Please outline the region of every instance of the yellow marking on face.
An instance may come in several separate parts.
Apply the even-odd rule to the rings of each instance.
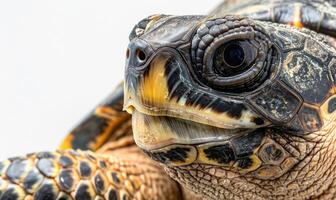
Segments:
[[[293,19],[292,25],[298,28],[302,28],[303,26],[302,22],[301,21],[301,4],[295,4],[295,9]]]
[[[160,56],[151,63],[148,75],[145,75],[140,87],[140,94],[143,101],[147,102],[153,105],[161,104],[161,105],[165,103],[167,101],[169,93],[168,89],[167,82],[165,75],[165,66],[169,58],[161,56]]]
[[[63,150],[72,149],[73,148],[72,143],[72,142],[74,138],[75,137],[71,134],[68,134],[61,144],[61,146],[60,144],[58,148],[59,150]]]

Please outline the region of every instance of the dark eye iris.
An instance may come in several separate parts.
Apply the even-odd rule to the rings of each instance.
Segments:
[[[246,41],[235,40],[222,45],[216,50],[213,59],[213,67],[216,73],[222,74],[220,75],[224,77],[225,77],[237,75],[245,71],[250,67],[250,63],[254,60],[255,56],[254,55],[254,48],[252,48],[250,44]]]
[[[240,45],[233,43],[228,45],[227,45],[224,51],[224,57],[223,55],[224,62],[228,64],[228,68],[229,67],[235,68],[238,67],[243,64],[243,63],[245,59],[245,55],[244,50]]]

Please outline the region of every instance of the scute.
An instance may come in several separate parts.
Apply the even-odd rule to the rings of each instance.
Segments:
[[[314,108],[313,106],[305,105],[300,109],[299,115],[303,124],[303,125],[307,131],[313,132],[318,130],[323,126],[323,122],[320,115],[319,110],[318,108]]]
[[[272,35],[274,35],[274,38],[278,38],[280,39],[276,40],[279,45],[283,51],[284,52],[286,52],[294,50],[299,50],[303,49],[303,46],[305,41],[305,37],[295,34],[291,34],[281,29],[274,29]]]
[[[302,52],[291,52],[287,58],[284,64],[281,76],[281,79],[286,83],[291,86],[301,95],[305,102],[315,104],[320,104],[330,95],[330,91],[332,88],[332,83],[330,79],[329,74],[328,68],[324,64],[317,60],[313,57]]]
[[[286,86],[282,83],[277,81],[270,86],[265,88],[262,92],[258,93],[251,98],[250,101],[258,110],[263,113],[265,117],[273,121],[278,122],[286,122],[292,119],[301,105],[302,101],[299,96],[295,94]]]

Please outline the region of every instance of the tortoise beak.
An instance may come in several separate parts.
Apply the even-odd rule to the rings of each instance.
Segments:
[[[140,113],[152,116],[164,116],[182,119],[226,129],[239,129],[243,128],[254,129],[269,125],[268,121],[259,116],[241,101],[216,96],[209,94],[207,90],[201,88],[193,82],[187,66],[183,59],[175,49],[165,48],[159,51],[148,59],[144,65],[135,67],[130,65],[126,67],[124,106],[124,110],[132,114],[135,108]],[[129,59],[133,59],[131,54]],[[131,60],[129,63],[133,63]]]

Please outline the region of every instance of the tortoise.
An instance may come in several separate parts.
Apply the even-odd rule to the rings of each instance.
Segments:
[[[110,96],[93,110],[65,139],[56,152],[41,152],[6,160],[0,164],[0,199],[38,199],[122,200],[131,199],[194,199],[336,199],[336,58],[336,0],[250,0],[244,1],[226,0],[207,16],[187,16],[153,15],[140,21],[131,32],[127,55],[124,83],[119,85]]]

